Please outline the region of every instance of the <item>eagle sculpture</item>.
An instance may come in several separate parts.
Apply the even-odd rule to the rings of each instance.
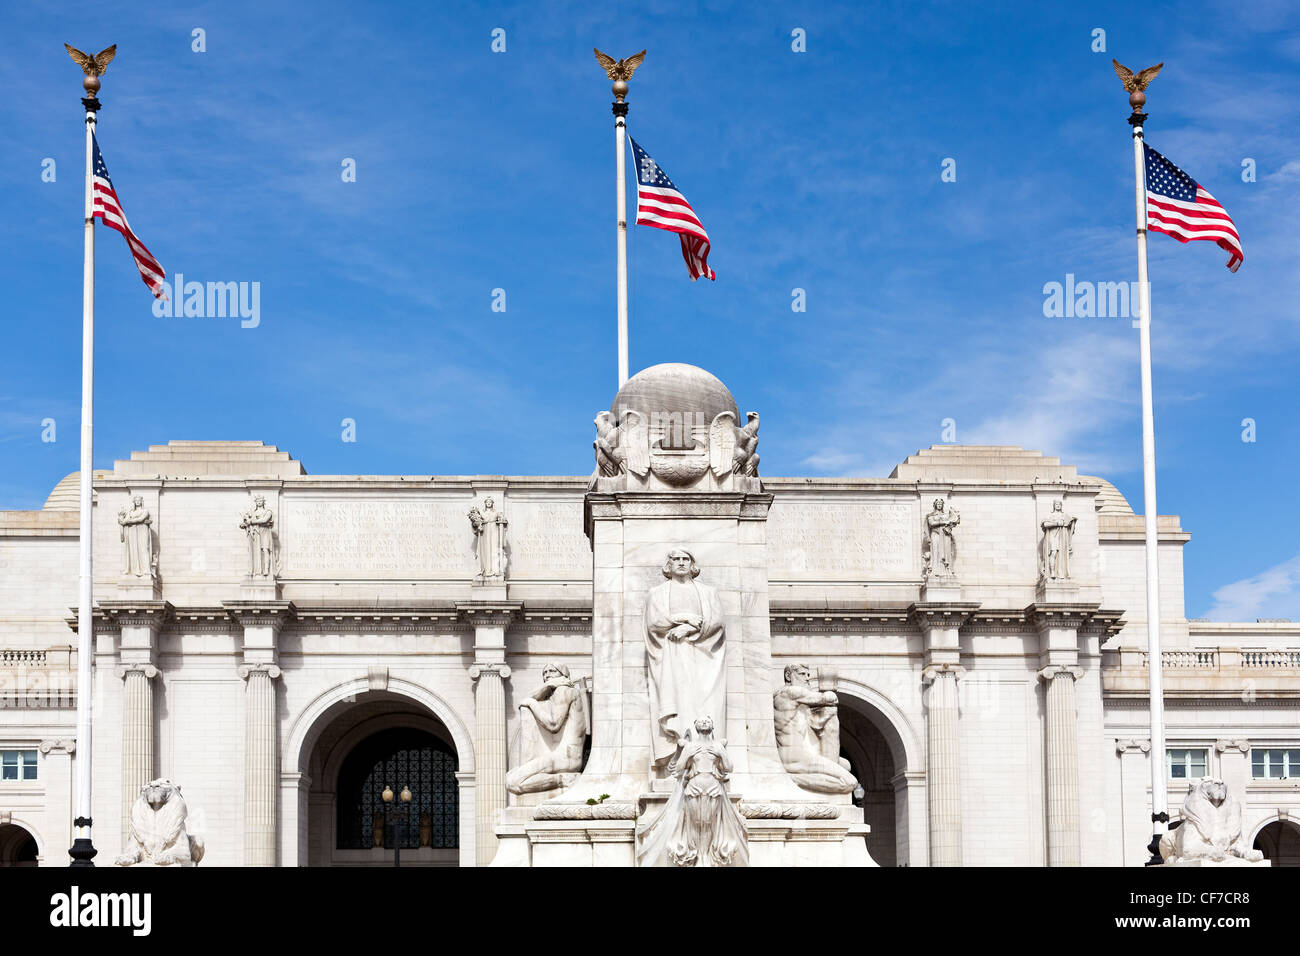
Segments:
[[[86,76],[98,77],[104,74],[108,65],[115,56],[116,44],[112,45],[94,56],[89,55],[65,43],[65,47],[71,57],[83,70]]]
[[[1163,63],[1142,70],[1135,75],[1133,71],[1120,64],[1117,60],[1113,59],[1112,61],[1115,72],[1123,84],[1126,91],[1130,93],[1143,92],[1163,67]]]
[[[630,57],[617,60],[598,50],[593,48],[596,58],[611,80],[616,82],[620,81],[625,82],[631,79],[632,75],[645,58],[646,49]]]

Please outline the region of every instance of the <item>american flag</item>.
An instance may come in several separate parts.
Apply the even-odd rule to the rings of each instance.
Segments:
[[[715,272],[706,264],[711,245],[708,235],[689,202],[652,158],[630,136],[637,178],[638,203],[636,224],[643,224],[679,234],[683,256],[693,281],[701,277],[715,280]]]
[[[1166,158],[1144,142],[1145,164],[1147,228],[1169,235],[1184,243],[1194,240],[1211,240],[1230,254],[1226,267],[1235,273],[1245,257],[1234,222],[1212,195]]]
[[[93,217],[102,219],[104,225],[117,231],[124,236],[143,280],[155,297],[166,299],[164,288],[165,270],[133,232],[127,220],[110,178],[96,138],[93,138]]]

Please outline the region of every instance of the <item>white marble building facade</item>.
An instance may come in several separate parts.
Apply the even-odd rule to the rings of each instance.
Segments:
[[[127,809],[143,782],[164,776],[179,784],[207,848],[204,865],[391,865],[391,835],[374,831],[376,780],[416,793],[400,834],[403,865],[484,865],[494,857],[504,808],[537,801],[507,793],[504,775],[520,763],[520,706],[553,661],[581,680],[594,674],[590,477],[311,475],[286,453],[258,442],[184,442],[138,451],[95,477],[94,837],[102,866],[122,849]],[[1189,538],[1174,515],[1160,518],[1169,755],[1151,755],[1147,733],[1142,519],[1109,483],[1037,453],[1004,446],[936,446],[911,456],[886,479],[762,478],[770,660],[774,688],[788,663],[806,662],[838,696],[842,752],[858,780],[870,854],[881,865],[1140,865],[1149,834],[1149,759],[1171,762],[1171,806],[1178,807],[1192,774],[1221,776],[1243,797],[1246,837],[1279,862],[1295,863],[1300,826],[1300,623],[1215,624],[1185,620],[1181,560]],[[59,483],[40,512],[0,511],[0,753],[18,755],[0,783],[0,861],[64,865],[71,842],[77,537],[76,475]],[[936,497],[957,511],[955,580],[925,575],[924,524]],[[506,519],[502,580],[480,580],[474,529],[466,514],[490,497]],[[137,495],[148,512],[156,574],[124,575],[123,513]],[[1068,580],[1043,580],[1043,524],[1058,504],[1074,522]],[[272,517],[273,573],[255,576],[258,534],[240,526],[260,495]]]

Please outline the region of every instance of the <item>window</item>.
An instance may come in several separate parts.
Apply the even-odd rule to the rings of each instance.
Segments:
[[[16,781],[23,780],[28,781],[37,779],[37,750],[0,750],[0,781]]]
[[[1289,749],[1252,749],[1252,776],[1257,779],[1279,779],[1300,777],[1300,749],[1293,748]]]
[[[1177,779],[1198,780],[1207,775],[1207,757],[1208,751],[1204,749],[1168,749],[1167,754],[1168,771],[1170,779]]]

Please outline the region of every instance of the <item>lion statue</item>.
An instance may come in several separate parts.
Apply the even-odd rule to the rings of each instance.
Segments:
[[[191,866],[200,862],[204,854],[204,843],[198,835],[186,832],[187,808],[181,794],[181,788],[165,778],[158,778],[143,786],[130,812],[128,846],[128,851],[116,858],[116,865],[127,866],[142,863],[164,866],[170,865]]]
[[[1242,832],[1242,811],[1239,802],[1230,795],[1223,780],[1207,777],[1200,780],[1189,792],[1184,802],[1180,824],[1160,838],[1160,855],[1166,863],[1193,860],[1226,861],[1230,856],[1252,862],[1262,860],[1263,854],[1245,844]]]

